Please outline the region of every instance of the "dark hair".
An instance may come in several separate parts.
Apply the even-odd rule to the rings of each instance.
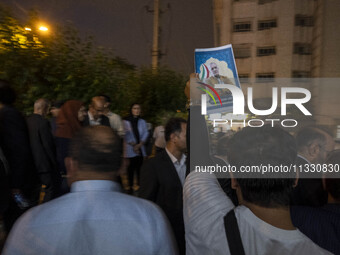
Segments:
[[[309,127],[299,130],[299,131],[296,136],[296,140],[298,148],[299,151],[303,149],[304,147],[308,147],[312,142],[317,141],[321,142],[322,143],[326,142],[327,136],[326,138],[325,131],[324,131],[316,127]]]
[[[61,106],[66,102],[64,100],[60,100],[58,101],[54,101],[51,103],[51,107],[57,108],[61,108]]]
[[[4,80],[0,80],[0,102],[6,105],[11,105],[15,102],[16,98],[16,94],[13,88],[11,88],[10,83]]]
[[[102,94],[100,95],[99,96],[99,97],[103,97],[106,103],[111,103],[112,102],[110,97],[108,95]]]
[[[327,172],[325,175],[325,187],[327,192],[330,193],[333,198],[339,201],[340,201],[340,178],[329,178],[333,175],[337,175],[338,177],[338,173],[331,172]],[[331,165],[330,167],[331,164],[335,171],[335,169],[340,166],[340,150],[336,150],[332,152],[331,152],[325,163],[325,165],[326,163],[330,169]]]
[[[186,125],[187,121],[182,118],[171,118],[167,123],[165,127],[165,140],[168,141],[170,140],[170,137],[172,133],[176,133],[176,132],[180,133],[182,130],[182,125],[180,124],[185,123]]]
[[[120,168],[122,152],[122,145],[121,140],[118,136],[110,127],[102,126],[87,126],[89,127],[82,128],[72,139],[70,147],[70,157],[78,161],[80,168],[86,167],[98,172],[109,172],[116,171]]]
[[[262,127],[247,127],[238,132],[230,139],[227,150],[227,156],[230,164],[240,170],[242,166],[252,167],[256,166],[260,167],[265,166],[289,166],[295,163],[297,153],[296,144],[294,139],[290,134],[279,128],[266,125]],[[288,206],[290,201],[290,197],[296,177],[294,173],[264,173],[255,171],[238,175],[234,174],[241,190],[242,194],[244,200],[260,206],[271,208],[277,207]]]
[[[136,102],[134,104],[133,102],[130,106],[129,111],[129,113],[132,117],[133,113],[132,115],[132,109],[135,105],[139,105],[141,108],[141,104]]]
[[[130,113],[132,110],[133,106],[137,105],[141,106],[141,104],[137,102],[131,104],[129,110],[130,108]]]

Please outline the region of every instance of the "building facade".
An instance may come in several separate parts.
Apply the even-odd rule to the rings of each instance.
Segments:
[[[283,78],[294,77],[298,78],[309,77],[340,77],[340,52],[339,48],[340,32],[336,29],[340,19],[340,1],[334,0],[214,0],[213,14],[214,20],[214,35],[215,47],[231,43],[233,47],[240,78],[249,78],[274,77]]]
[[[313,124],[331,127],[334,133],[340,123],[340,106],[339,102],[340,84],[336,84],[338,80],[329,78],[340,78],[340,31],[338,27],[340,23],[340,0],[213,0],[214,37],[215,47],[232,43],[239,77],[244,91],[251,85],[254,89],[254,96],[255,100],[271,103],[271,94],[270,87],[277,86],[278,81],[282,78],[292,78],[298,80],[298,87],[304,87],[310,90],[312,95],[311,106],[313,113]],[[269,107],[264,103],[263,107]],[[263,86],[262,81],[266,81]]]

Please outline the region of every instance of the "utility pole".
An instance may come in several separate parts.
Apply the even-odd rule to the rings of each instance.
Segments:
[[[154,12],[153,27],[153,37],[152,56],[152,69],[155,71],[158,67],[159,59],[160,55],[159,46],[159,16],[160,12],[159,7],[159,0],[154,0],[154,7],[153,14]]]

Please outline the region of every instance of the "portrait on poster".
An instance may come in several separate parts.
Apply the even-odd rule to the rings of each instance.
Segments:
[[[215,84],[226,84],[240,87],[235,60],[231,44],[216,48],[198,49],[195,50],[195,69],[198,74],[203,86],[207,88],[204,90],[208,93],[207,102],[207,113],[213,113],[230,112],[232,109],[232,95],[228,89],[215,89]]]

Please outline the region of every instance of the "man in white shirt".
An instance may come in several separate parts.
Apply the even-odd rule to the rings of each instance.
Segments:
[[[243,248],[245,254],[274,254],[278,255],[295,254],[330,254],[315,244],[306,236],[293,226],[290,215],[289,204],[290,200],[289,196],[297,182],[296,174],[293,172],[285,174],[279,173],[269,174],[260,172],[240,173],[242,168],[267,165],[276,166],[289,166],[294,164],[297,154],[296,144],[292,136],[279,128],[267,126],[253,128],[248,127],[235,134],[228,143],[228,158],[230,165],[235,167],[237,172],[233,172],[232,186],[236,191],[240,206],[235,208],[230,198],[225,195],[214,175],[209,173],[193,172],[187,177],[184,187],[184,216],[186,236],[186,247],[188,255],[211,254],[235,254],[230,250]],[[231,230],[235,230],[230,223],[227,215],[233,210],[236,217],[236,229],[239,228],[240,245],[235,248],[235,240],[231,241],[227,233]],[[231,236],[237,239],[234,231]],[[195,155],[191,155],[195,162]]]
[[[82,129],[72,140],[70,148],[70,157],[65,159],[68,172],[68,181],[72,184],[70,193],[37,207],[32,208],[19,219],[10,233],[3,253],[8,255],[35,254],[83,254],[119,254],[123,255],[136,254],[154,255],[163,254],[177,254],[170,227],[167,222],[166,218],[159,208],[151,202],[121,193],[121,186],[115,182],[117,172],[120,167],[121,155],[121,140],[110,127],[98,126],[90,126]]]
[[[167,216],[173,229],[179,248],[180,254],[185,254],[184,222],[183,221],[183,201],[182,197],[183,185],[186,175],[186,158],[185,154],[186,148],[186,120],[179,118],[172,118],[166,123],[165,132],[166,147],[164,151],[159,153],[153,158],[150,159],[142,166],[140,191],[139,192],[140,197],[153,201],[161,207]]]

